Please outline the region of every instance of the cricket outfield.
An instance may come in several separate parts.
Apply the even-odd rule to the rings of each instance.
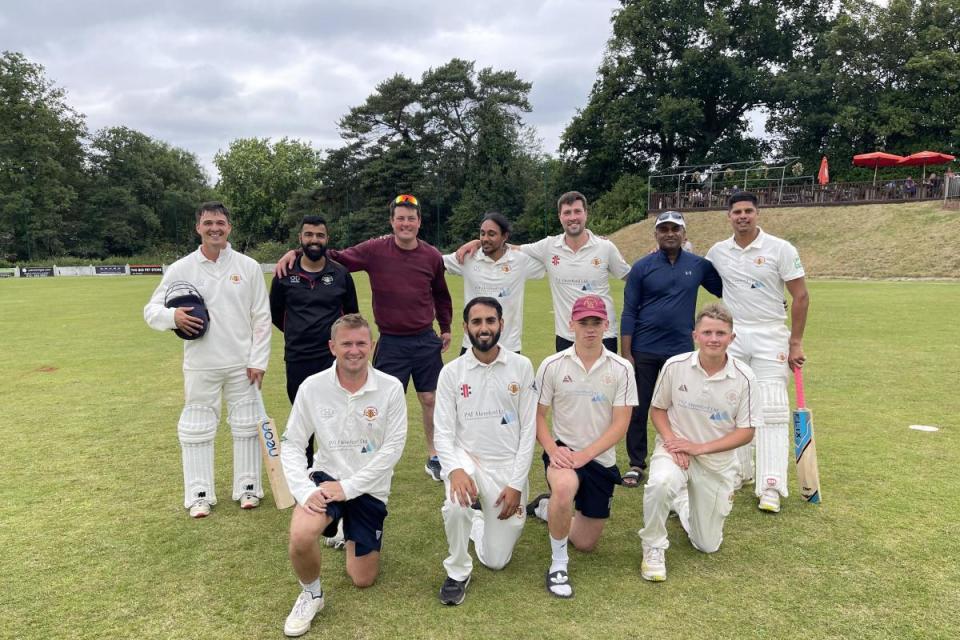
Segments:
[[[418,404],[410,391],[410,438],[394,479],[385,533],[381,576],[374,587],[361,591],[349,585],[342,552],[325,549],[323,579],[328,601],[306,638],[656,638],[948,638],[960,636],[960,476],[960,363],[960,343],[951,322],[960,316],[960,282],[813,281],[805,343],[807,400],[814,414],[824,503],[818,507],[802,503],[793,477],[781,515],[759,513],[750,491],[739,492],[720,552],[707,556],[694,550],[672,518],[667,583],[649,584],[639,577],[642,490],[617,489],[611,519],[595,554],[570,553],[574,600],[558,601],[542,586],[550,555],[545,525],[529,521],[508,568],[496,574],[477,564],[464,606],[446,609],[437,601],[446,549],[441,517],[442,485],[428,480],[422,469],[425,453]],[[0,611],[0,638],[277,638],[298,590],[285,553],[290,511],[278,512],[268,494],[260,508],[248,513],[223,499],[205,521],[190,520],[182,507],[182,474],[175,427],[183,400],[180,339],[147,328],[141,311],[159,278],[147,277],[0,280],[0,342],[6,365],[0,401],[5,409],[0,517],[1,573],[5,591]],[[553,348],[550,296],[545,281],[534,281],[528,286],[523,351],[537,365]],[[284,388],[282,337],[277,331],[263,393],[269,411],[282,429],[289,411]],[[217,436],[216,485],[228,494],[232,453],[228,426],[222,423]],[[531,473],[531,495],[545,487],[538,449]],[[369,285],[358,275],[361,309],[370,317]],[[455,309],[461,309],[461,281],[450,277]],[[908,430],[912,424],[936,425],[937,433]],[[614,283],[614,299],[621,308],[623,283]],[[456,321],[452,354],[462,334]]]

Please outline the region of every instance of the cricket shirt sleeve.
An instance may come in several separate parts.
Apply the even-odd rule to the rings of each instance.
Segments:
[[[457,397],[455,365],[447,365],[441,371],[438,381],[434,419],[434,443],[443,473],[447,474],[460,466],[456,452],[456,429],[458,418],[456,398]]]
[[[272,330],[271,312],[264,278],[258,263],[251,260],[252,266],[249,270],[252,289],[252,300],[250,312],[250,317],[252,333],[250,349],[247,360],[247,367],[266,371],[269,364]]]
[[[296,397],[281,440],[280,455],[283,472],[292,495],[301,507],[318,488],[308,476],[305,449],[312,431],[312,422],[308,414],[309,410],[306,405],[303,385]]]
[[[520,245],[519,250],[523,252],[523,253],[544,265],[549,248],[550,244],[554,241],[554,237],[548,236],[535,243],[531,243]]]
[[[537,389],[532,364],[527,360],[524,364],[524,372],[520,382],[521,388],[518,405],[518,416],[520,428],[518,447],[509,484],[514,489],[521,491],[526,488],[536,440],[536,419]]]
[[[624,366],[618,378],[616,397],[612,405],[615,406],[637,406],[639,403],[638,398],[638,394],[633,366],[623,358],[616,360]]]
[[[447,272],[456,275],[463,276],[463,265],[461,265],[457,262],[455,253],[443,255],[443,260],[444,266]]]
[[[722,298],[722,280],[713,263],[703,258],[701,265],[702,269],[701,286],[717,298]]]
[[[150,327],[159,331],[171,330],[177,328],[174,320],[175,308],[165,308],[164,299],[170,283],[175,282],[178,277],[178,271],[173,264],[163,276],[160,283],[154,291],[143,312],[145,320]]]
[[[387,414],[387,422],[383,442],[365,466],[348,478],[340,480],[340,484],[348,501],[363,494],[372,492],[383,485],[383,479],[392,476],[394,467],[400,459],[405,445],[407,430],[407,413],[405,399],[400,382],[392,378],[393,383],[388,403]]]
[[[661,370],[656,382],[651,402],[651,406],[664,410],[668,410],[672,405],[673,371],[681,364],[674,364],[671,367],[668,361]]]
[[[743,375],[743,379],[735,422],[737,428],[762,428],[764,425],[762,403],[759,389],[755,374],[742,363],[738,363],[737,367]]]
[[[541,364],[538,370],[535,381],[538,404],[548,406],[552,404],[554,392],[554,385],[551,374],[551,371],[554,367],[559,366],[556,358],[547,358]]]
[[[784,242],[779,256],[778,265],[778,272],[785,283],[805,276],[805,272],[797,249],[790,242]]]
[[[631,266],[626,262],[621,253],[614,243],[608,239],[605,240],[608,246],[608,270],[618,279],[624,279],[631,270]]]

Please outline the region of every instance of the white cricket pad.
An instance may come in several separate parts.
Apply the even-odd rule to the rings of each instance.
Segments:
[[[211,407],[196,405],[186,405],[182,411],[177,428],[182,455],[184,482],[184,507],[189,508],[196,500],[201,498],[213,505],[217,502],[214,489],[214,440],[218,421],[216,413]]]
[[[790,415],[789,400],[785,384],[779,381],[759,380],[758,385],[760,390],[764,416],[764,426],[756,430],[754,441],[756,445],[756,471],[755,494],[759,497],[765,489],[775,489],[784,497],[788,496],[787,481],[787,471],[790,454]]]
[[[232,499],[237,500],[246,492],[252,493],[260,499],[264,496],[261,479],[261,454],[258,439],[258,430],[260,421],[263,417],[262,404],[257,398],[247,398],[228,405],[228,419],[233,439],[233,482]]]

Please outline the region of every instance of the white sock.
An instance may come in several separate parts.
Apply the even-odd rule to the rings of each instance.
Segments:
[[[304,591],[310,594],[314,598],[318,598],[323,596],[323,593],[321,583],[319,577],[308,584],[300,583]]]
[[[568,536],[558,540],[551,536],[550,539],[552,551],[552,562],[550,568],[550,572],[562,570],[566,572],[569,560],[567,547],[568,543]]]
[[[550,497],[541,500],[535,508],[534,513],[535,516],[544,521],[548,521],[548,510]]]

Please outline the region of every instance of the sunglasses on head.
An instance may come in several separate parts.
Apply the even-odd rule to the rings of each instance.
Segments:
[[[406,204],[410,204],[416,207],[420,206],[417,199],[415,196],[407,194],[401,194],[396,197],[394,201],[396,205]]]
[[[671,211],[660,214],[657,219],[657,223],[664,222],[672,222],[683,223],[684,219],[681,213],[672,211]]]

